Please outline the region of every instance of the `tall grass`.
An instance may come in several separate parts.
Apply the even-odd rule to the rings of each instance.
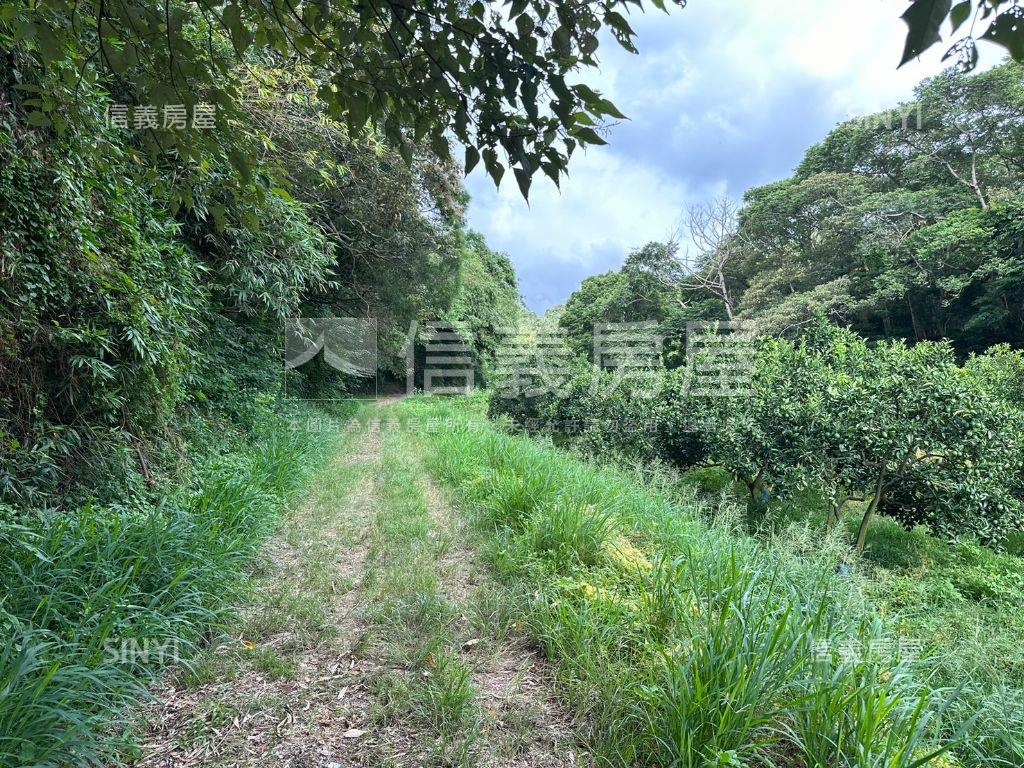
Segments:
[[[865,599],[857,575],[839,567],[846,555],[839,540],[819,539],[811,547],[799,529],[766,543],[737,532],[738,510],[710,510],[672,489],[672,483],[639,482],[637,475],[583,462],[528,438],[501,433],[457,401],[408,401],[400,406],[408,413],[436,419],[450,428],[428,435],[430,469],[475,520],[498,571],[522,593],[533,595],[526,608],[526,621],[556,666],[565,696],[592,723],[594,749],[601,764],[707,768],[711,766],[859,768],[907,768],[958,765],[948,750],[956,748],[969,764],[1006,765],[995,755],[979,757],[962,736],[971,719],[960,719],[961,732],[949,726],[957,692],[929,687],[930,662],[915,658]]]
[[[131,727],[126,707],[144,697],[146,681],[169,663],[188,660],[222,620],[245,585],[244,570],[278,522],[280,514],[320,460],[328,441],[321,436],[289,430],[275,423],[239,452],[226,454],[199,469],[199,482],[154,506],[94,506],[25,516],[16,521],[12,513],[0,515],[0,622],[5,638],[0,643],[0,766],[87,766],[116,764],[131,746]]]

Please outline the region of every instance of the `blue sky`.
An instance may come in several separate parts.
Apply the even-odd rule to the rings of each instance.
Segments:
[[[601,46],[602,68],[584,79],[613,100],[630,119],[611,128],[607,145],[574,157],[560,193],[545,177],[536,179],[528,206],[509,177],[498,190],[479,168],[466,181],[472,197],[468,215],[470,226],[483,233],[491,246],[511,256],[528,306],[537,313],[564,302],[585,277],[619,267],[630,250],[678,231],[685,206],[723,194],[739,198],[747,188],[788,176],[808,148],[844,119],[891,107],[910,97],[916,82],[941,70],[939,47],[897,71],[905,29],[899,17],[907,3],[897,0],[694,0],[669,15],[653,10],[633,17],[639,57],[620,50],[610,40]],[[1000,54],[986,47],[982,62],[997,63]]]

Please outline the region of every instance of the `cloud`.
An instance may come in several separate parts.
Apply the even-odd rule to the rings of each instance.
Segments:
[[[602,68],[586,80],[611,98],[631,119],[611,128],[607,145],[574,157],[560,192],[545,179],[535,182],[529,205],[520,198],[515,182],[507,178],[497,191],[484,172],[476,170],[467,181],[472,198],[468,223],[512,258],[528,305],[538,313],[564,301],[585,277],[619,267],[630,251],[678,230],[682,211],[688,204],[724,193],[738,198],[747,188],[788,176],[808,148],[842,120],[887,108],[909,98],[918,81],[941,70],[939,49],[897,71],[905,28],[898,17],[907,4],[901,0],[760,0],[690,0],[686,8],[666,15],[654,10],[632,18],[641,55],[630,55],[608,40],[601,45]]]

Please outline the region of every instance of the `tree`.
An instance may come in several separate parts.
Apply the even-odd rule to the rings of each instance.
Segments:
[[[486,382],[486,365],[493,363],[498,346],[503,342],[503,335],[516,328],[526,313],[512,264],[507,255],[490,249],[482,235],[472,230],[460,235],[458,281],[457,293],[446,315],[447,319],[464,325],[470,335],[481,366],[482,381]]]
[[[496,182],[511,168],[524,196],[538,171],[558,183],[575,148],[604,143],[599,130],[604,120],[624,117],[613,104],[580,80],[579,72],[596,66],[600,31],[606,27],[619,45],[635,53],[634,34],[624,13],[636,3],[620,0],[580,3],[567,0],[515,0],[500,8],[479,1],[433,0],[413,4],[400,0],[320,0],[303,4],[290,0],[250,0],[181,2],[44,0],[32,3],[6,0],[0,6],[0,51],[5,51],[8,68],[46,73],[47,83],[26,82],[32,124],[63,131],[74,118],[80,81],[103,83],[114,97],[135,105],[183,104],[191,111],[204,101],[217,106],[220,126],[237,121],[242,110],[240,73],[260,67],[287,70],[302,64],[312,71],[328,115],[347,124],[353,134],[372,122],[409,161],[418,142],[427,141],[439,157],[449,155],[449,134],[465,146],[467,170],[481,161]],[[150,148],[197,158],[196,145],[217,140],[212,134],[155,128],[146,134]],[[236,152],[231,157],[241,177],[250,178],[255,156]],[[665,11],[665,0],[650,0],[652,5]]]
[[[696,253],[685,252],[680,259],[681,275],[676,287],[686,291],[707,292],[719,299],[723,304],[728,320],[732,321],[736,319],[735,299],[727,276],[734,261],[743,246],[738,231],[738,220],[739,206],[727,197],[721,197],[715,200],[691,206],[686,211],[686,229],[696,248]]]
[[[744,245],[730,266],[730,290],[740,318],[756,318],[761,329],[780,334],[805,325],[821,312],[875,339],[900,337],[915,341],[951,338],[960,352],[980,351],[997,342],[1022,343],[1019,256],[1023,241],[1018,213],[1024,185],[1024,167],[1020,162],[1024,140],[1024,66],[1009,63],[974,77],[948,72],[919,86],[915,103],[842,124],[808,152],[792,178],[748,191],[739,215],[739,235]]]
[[[1020,369],[1019,357],[1005,355],[975,363],[973,372],[959,368],[948,345],[925,342],[911,347],[899,342],[871,345],[853,332],[818,323],[800,341],[763,340],[757,354],[752,396],[719,405],[708,439],[711,454],[747,486],[755,503],[767,488],[778,498],[806,488],[817,488],[829,502],[829,525],[839,521],[846,506],[855,500],[864,504],[856,539],[857,552],[864,551],[871,522],[881,512],[907,525],[926,523],[941,537],[971,536],[995,544],[1021,527],[1020,473],[1016,468],[1023,436],[1020,414],[991,391]]]
[[[559,317],[559,324],[567,330],[571,347],[579,354],[588,357],[592,355],[594,325],[600,323],[653,322],[658,324],[657,332],[663,339],[666,366],[673,367],[682,363],[682,348],[686,320],[707,315],[711,310],[697,302],[691,306],[684,302],[677,284],[678,274],[677,245],[673,242],[652,242],[628,254],[621,270],[586,278],[578,290],[571,295]]]
[[[891,152],[906,154],[907,149],[916,162],[936,164],[955,184],[964,186],[976,199],[982,209],[988,209],[993,195],[1018,183],[1024,166],[1019,153],[1024,139],[1024,83],[1021,66],[1004,66],[967,78],[950,69],[917,88],[917,108],[919,121],[902,120],[887,137],[892,143]]]

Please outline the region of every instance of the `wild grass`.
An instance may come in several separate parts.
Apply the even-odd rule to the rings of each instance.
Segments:
[[[266,431],[198,469],[199,482],[154,506],[92,506],[15,518],[12,512],[0,517],[0,581],[4,586],[0,615],[4,638],[0,656],[0,765],[63,766],[115,765],[132,746],[132,732],[125,709],[146,696],[146,682],[172,662],[187,663],[229,614],[233,602],[245,590],[245,572],[264,539],[275,529],[287,505],[326,453],[329,438],[287,429],[284,422],[266,424]]]
[[[638,473],[590,463],[524,437],[504,433],[482,421],[477,403],[426,399],[402,403],[404,413],[448,425],[426,436],[429,469],[476,522],[496,570],[512,592],[532,594],[524,620],[557,666],[563,695],[593,725],[592,747],[599,763],[608,765],[874,768],[1020,765],[1010,757],[1020,740],[1005,728],[982,728],[964,705],[964,692],[943,684],[937,659],[919,656],[899,625],[876,609],[863,569],[852,568],[842,536],[825,537],[799,521],[757,538],[745,534],[744,512],[726,500],[710,506],[676,482],[638,481]]]

